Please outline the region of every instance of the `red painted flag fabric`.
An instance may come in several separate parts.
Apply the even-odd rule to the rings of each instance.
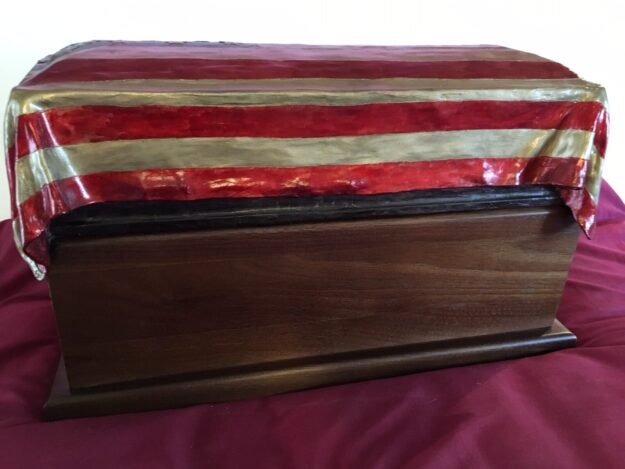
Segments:
[[[82,206],[97,202],[355,194],[365,195],[435,188],[543,184],[556,185],[587,235],[592,233],[608,133],[607,99],[602,87],[583,80],[564,66],[535,55],[498,46],[329,46],[95,41],[71,46],[39,62],[12,92],[8,106],[6,144],[15,239],[26,260],[41,277],[48,259],[43,235],[52,219]]]

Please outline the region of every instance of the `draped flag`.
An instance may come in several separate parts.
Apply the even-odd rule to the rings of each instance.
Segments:
[[[591,236],[607,140],[608,118],[604,88],[583,80],[564,66],[532,54],[496,46],[407,47],[268,45],[220,43],[96,42],[73,45],[41,61],[12,92],[6,118],[6,147],[16,242],[26,260],[42,276],[48,260],[45,230],[53,218],[90,203],[121,201],[391,193],[411,190],[456,187],[546,184],[557,186],[584,231]]]

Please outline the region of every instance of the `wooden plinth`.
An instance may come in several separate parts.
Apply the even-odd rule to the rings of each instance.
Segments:
[[[545,332],[521,336],[496,336],[485,338],[390,348],[359,354],[345,354],[341,356],[331,356],[306,363],[294,361],[275,364],[271,367],[241,370],[216,376],[194,377],[180,381],[155,384],[145,383],[123,389],[107,391],[93,391],[77,394],[70,394],[63,362],[61,362],[50,397],[44,408],[43,417],[47,420],[88,417],[120,413],[147,411],[188,406],[203,403],[230,401],[369,379],[381,378],[446,367],[514,358],[543,353],[575,345],[576,337],[556,319],[551,327]]]

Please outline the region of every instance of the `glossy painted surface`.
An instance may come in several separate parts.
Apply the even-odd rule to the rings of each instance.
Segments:
[[[378,194],[420,189],[490,185],[552,184],[562,188],[565,199],[587,234],[592,231],[608,125],[605,93],[600,86],[585,82],[561,65],[531,54],[495,46],[443,47],[309,46],[190,43],[133,43],[97,42],[74,45],[38,63],[12,94],[7,119],[7,152],[16,240],[40,272],[48,259],[42,235],[51,219],[86,204],[109,201],[156,200],[194,200],[203,198],[333,194]]]
[[[378,103],[346,106],[298,105],[282,106],[138,106],[130,107],[108,106],[84,106],[55,109],[18,116],[16,153],[20,157],[41,149],[55,146],[118,140],[161,138],[216,137],[268,137],[279,138],[322,137],[486,129],[575,129],[593,132],[597,124],[597,117],[603,110],[599,102],[460,101],[441,102]],[[605,137],[595,134],[595,144],[600,152],[604,153]]]
[[[172,59],[148,59],[138,58],[126,62],[113,59],[75,59],[71,61],[59,62],[49,67],[46,72],[27,80],[24,84],[29,85],[71,81],[101,81],[115,79],[263,79],[326,77],[335,78],[365,78],[369,79],[395,77],[434,78],[444,75],[449,78],[523,78],[571,78],[576,76],[572,72],[558,64],[550,62],[526,62],[523,67],[518,67],[517,61],[447,61],[425,62],[394,62],[382,60],[357,62],[353,61],[299,60],[268,61],[243,59],[234,60]]]

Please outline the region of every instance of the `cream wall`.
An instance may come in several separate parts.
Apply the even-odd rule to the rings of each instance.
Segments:
[[[625,13],[618,1],[600,0],[536,1],[496,0],[360,1],[322,0],[300,1],[252,1],[222,0],[218,2],[178,0],[162,2],[152,1],[110,0],[97,2],[58,0],[20,2],[9,0],[0,4],[0,103],[6,103],[9,91],[38,59],[68,44],[93,39],[109,39],[196,40],[254,42],[341,44],[499,44],[533,52],[564,63],[586,79],[601,83],[607,88],[611,106],[612,123],[605,177],[625,199],[625,91],[622,62],[625,55]],[[0,219],[9,217],[9,198],[6,178],[3,173],[0,177]]]

